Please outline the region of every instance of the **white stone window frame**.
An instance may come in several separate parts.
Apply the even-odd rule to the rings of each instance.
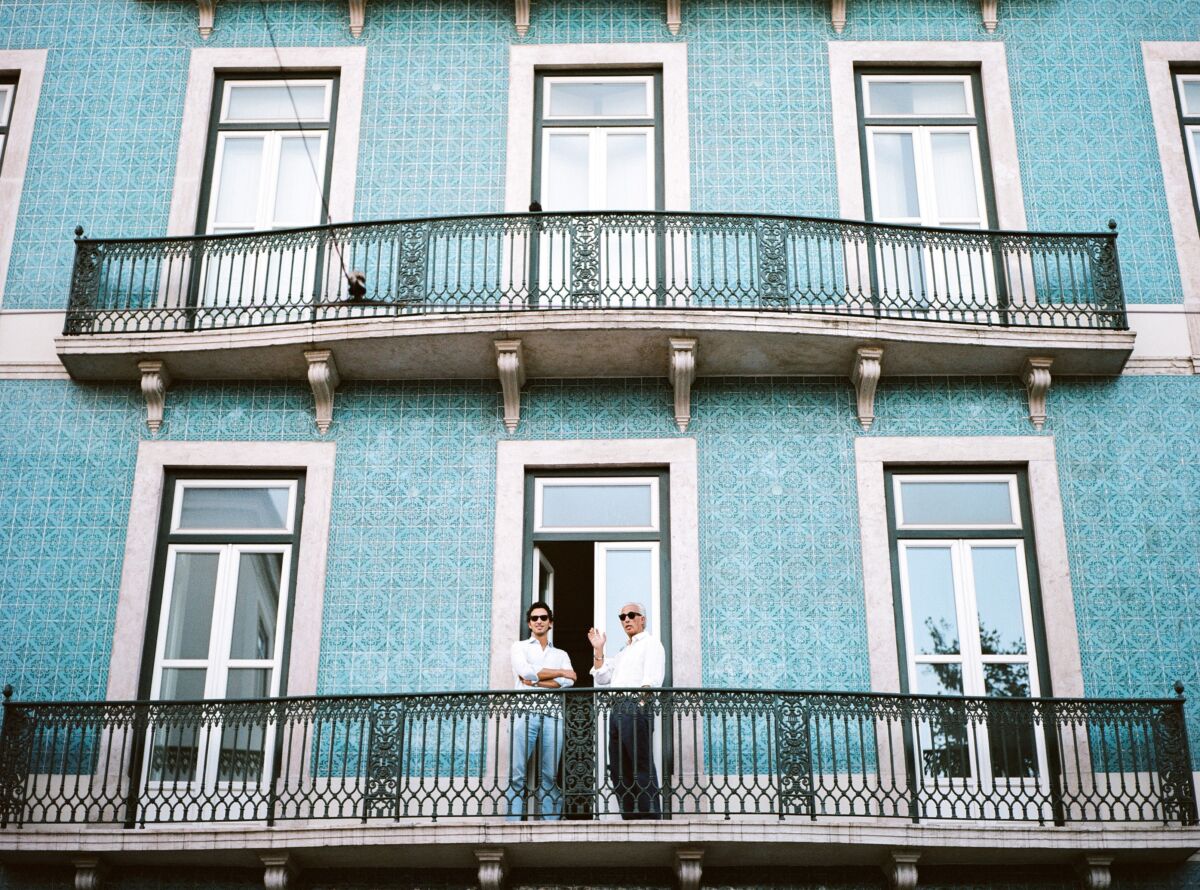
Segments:
[[[316,694],[336,450],[335,443],[293,442],[142,442],[139,446],[119,590],[106,696],[108,700],[131,700],[137,698],[151,600],[156,546],[167,471],[296,470],[305,472],[305,497],[301,515],[300,549],[296,571],[287,689],[289,695]]]
[[[0,304],[2,306],[21,196],[29,162],[36,117],[48,54],[47,49],[0,50],[0,74],[14,76],[17,82],[0,169]]]
[[[365,81],[366,47],[341,47],[307,48],[285,47],[276,51],[270,48],[196,48],[191,55],[168,227],[168,236],[195,235],[216,78],[219,72],[288,74],[337,70],[340,76],[331,179],[327,198],[329,222],[352,222],[361,125],[361,112]]]
[[[534,103],[535,77],[538,72],[585,73],[590,70],[608,70],[658,68],[662,70],[663,98],[662,118],[664,161],[664,210],[684,212],[690,210],[690,175],[687,70],[687,49],[685,44],[644,43],[640,44],[567,44],[515,45],[510,48],[505,207],[506,213],[526,213],[531,200],[535,108]]]
[[[888,465],[937,468],[962,467],[987,472],[988,465],[1007,466],[1020,465],[1026,468],[1050,676],[1046,678],[1055,697],[1080,697],[1085,693],[1055,449],[1053,436],[1033,437],[866,437],[856,440],[855,453],[871,689],[877,692],[900,692],[900,673],[909,669],[899,659],[884,473]]]
[[[855,79],[857,67],[930,68],[929,74],[936,74],[938,67],[979,67],[998,228],[1023,231],[1026,223],[1005,49],[1001,42],[839,41],[828,43],[833,123],[840,215],[844,219],[865,219],[865,205]]]
[[[1146,41],[1141,44],[1145,76],[1164,183],[1166,199],[1183,293],[1183,301],[1194,369],[1200,369],[1200,227],[1189,175],[1188,162],[1178,111],[1175,80],[1170,66],[1179,64],[1200,65],[1200,42],[1168,42]]]
[[[673,685],[683,688],[698,687],[702,684],[701,663],[698,520],[698,471],[697,444],[693,438],[667,439],[530,441],[505,441],[497,444],[497,459],[489,683],[492,689],[508,689],[513,685],[509,652],[520,631],[521,621],[525,535],[525,482],[527,471],[578,469],[602,474],[609,469],[665,467],[669,473],[670,613]]]

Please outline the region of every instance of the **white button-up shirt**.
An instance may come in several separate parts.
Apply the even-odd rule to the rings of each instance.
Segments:
[[[538,672],[545,668],[565,670],[572,670],[569,657],[565,651],[557,648],[550,644],[543,648],[535,637],[530,637],[512,644],[510,651],[515,687],[522,690],[547,689],[543,687],[532,687],[524,685],[521,681],[522,677],[535,685],[538,681]],[[553,680],[562,688],[573,686],[573,680],[563,677]]]
[[[610,685],[618,687],[661,687],[665,678],[665,649],[658,639],[644,631],[634,636],[615,656],[605,658],[605,663],[599,668],[593,667],[590,672],[593,676],[597,685]]]

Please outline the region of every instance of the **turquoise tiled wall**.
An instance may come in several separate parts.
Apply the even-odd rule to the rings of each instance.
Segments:
[[[495,446],[504,435],[495,381],[344,385],[330,437],[338,446],[320,673],[321,691],[427,690],[486,686],[488,656],[474,641],[489,638]],[[866,689],[868,681],[853,446],[858,430],[845,380],[701,379],[695,391],[693,427],[700,457],[702,643],[704,683],[718,686],[770,682],[793,688]],[[1200,549],[1200,389],[1187,377],[1124,377],[1112,380],[1062,379],[1053,384],[1048,431],[1056,440],[1087,693],[1120,696],[1164,694],[1175,677],[1200,690],[1200,584],[1195,561]],[[144,434],[144,409],[135,385],[82,385],[65,382],[6,382],[0,390],[0,563],[0,680],[14,683],[20,697],[95,698],[103,695],[137,444]],[[666,380],[631,379],[607,382],[531,381],[519,436],[531,438],[615,438],[675,435]],[[1028,435],[1023,392],[1015,378],[886,380],[879,390],[874,435]],[[181,384],[171,389],[162,437],[193,440],[314,439],[310,392],[300,385],[241,384]]]
[[[1141,61],[1142,40],[1196,40],[1195,0],[1015,0],[1003,3],[995,36],[982,31],[977,0],[854,0],[845,33],[836,37],[827,23],[828,3],[815,0],[689,0],[678,39],[667,33],[659,0],[548,0],[534,4],[528,42],[684,41],[688,44],[693,206],[697,209],[837,215],[826,45],[828,40],[1001,40],[1006,44],[1028,225],[1039,230],[1101,230],[1110,216],[1120,220],[1122,264],[1128,295],[1135,302],[1179,302],[1181,294]],[[0,6],[0,48],[49,48],[50,56],[5,300],[7,308],[65,306],[73,227],[81,222],[93,236],[160,235],[165,229],[191,48],[284,45],[351,45],[345,4],[222,0],[215,34],[205,43],[197,34],[195,5],[145,0],[8,0]],[[509,0],[421,0],[369,4],[362,44],[369,48],[355,214],[360,219],[502,209],[508,47],[516,39]]]

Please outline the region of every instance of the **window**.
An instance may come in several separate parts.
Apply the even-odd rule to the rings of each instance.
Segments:
[[[9,129],[16,88],[16,80],[0,78],[0,170],[3,170],[4,151],[8,136]]]
[[[902,657],[902,689],[921,695],[955,695],[1021,698],[1042,695],[1044,640],[1026,481],[1023,470],[972,473],[887,470],[886,489],[892,544],[898,635]],[[969,731],[965,722],[932,718],[918,725],[918,744],[925,773],[934,776],[969,779],[976,771],[998,778],[1019,779],[1044,775],[1044,750],[1031,722],[1002,721]]]
[[[1200,69],[1175,73],[1176,99],[1180,117],[1180,121],[1192,190],[1193,200],[1197,215],[1197,225],[1200,226]]]

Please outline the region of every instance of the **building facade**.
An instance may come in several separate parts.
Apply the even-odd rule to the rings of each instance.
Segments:
[[[378,887],[1200,887],[1194,785],[1200,712],[1176,693],[1200,685],[1200,386],[1200,13],[1192,2],[674,1],[11,0],[0,8],[0,684],[11,684],[0,751],[0,887]],[[508,653],[537,597],[550,598],[581,689],[538,699],[546,717],[563,721],[566,822],[505,822],[514,687]],[[615,614],[638,602],[667,652],[667,688],[640,698],[588,691],[588,625],[606,626],[612,655],[623,636]],[[630,705],[651,711],[665,820],[628,825],[613,808],[606,734]]]

